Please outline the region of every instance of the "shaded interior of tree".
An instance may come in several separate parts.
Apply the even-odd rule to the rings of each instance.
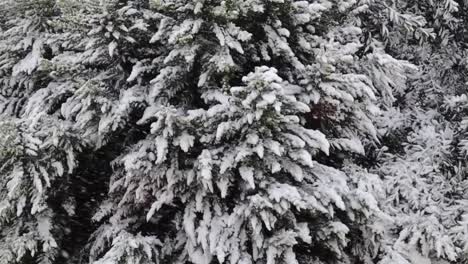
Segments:
[[[112,161],[126,148],[144,137],[149,128],[148,126],[140,126],[133,125],[142,113],[138,109],[130,115],[131,121],[124,131],[116,136],[111,138],[107,144],[100,149],[94,150],[83,151],[78,158],[79,164],[75,174],[71,176],[70,195],[75,199],[75,213],[69,218],[69,222],[64,224],[67,234],[63,241],[63,250],[55,263],[63,263],[67,262],[82,263],[87,261],[86,245],[90,236],[100,224],[91,220],[101,202],[107,197],[109,185],[109,180],[113,172],[111,165]]]
[[[84,153],[80,156],[78,169],[76,174],[72,176],[71,192],[76,202],[74,215],[70,219],[68,228],[69,232],[64,241],[64,250],[66,251],[56,263],[67,261],[71,258],[74,262],[78,260],[77,258],[83,254],[82,250],[88,241],[89,236],[94,232],[97,227],[97,223],[94,223],[91,219],[99,204],[106,196],[108,191],[108,183],[112,170],[110,163],[115,157],[115,148],[120,148],[115,144],[110,144],[102,149],[95,152]]]

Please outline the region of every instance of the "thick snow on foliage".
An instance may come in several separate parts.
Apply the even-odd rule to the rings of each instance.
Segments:
[[[87,0],[0,0],[0,264],[50,263],[139,264],[153,263],[234,264],[442,264],[468,262],[468,182],[467,178],[468,114],[468,2],[464,0],[415,1],[403,0]]]

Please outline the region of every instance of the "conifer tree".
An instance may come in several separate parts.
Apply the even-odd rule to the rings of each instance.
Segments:
[[[384,147],[378,160],[378,173],[383,176],[388,195],[385,210],[394,220],[389,232],[389,252],[383,263],[433,263],[437,261],[459,263],[465,259],[466,237],[463,231],[467,222],[461,217],[466,214],[466,182],[464,157],[462,144],[464,131],[462,120],[464,115],[463,107],[466,95],[466,45],[461,28],[466,24],[466,4],[462,1],[423,1],[415,3],[409,1],[402,7],[416,15],[422,16],[426,22],[425,27],[431,29],[431,37],[425,41],[415,44],[415,35],[395,36],[388,41],[389,49],[399,58],[409,60],[418,66],[420,72],[413,77],[408,89],[399,91],[396,95],[398,99],[384,114],[381,123]]]
[[[195,263],[265,263],[382,264],[459,263],[465,260],[467,214],[466,209],[466,75],[466,1],[280,0],[78,0],[0,0],[0,239],[0,264],[21,263]]]
[[[117,10],[117,3],[108,3],[104,6],[84,2],[60,1],[2,1],[2,7],[8,8],[5,26],[1,36],[3,68],[1,77],[4,96],[2,130],[4,134],[1,187],[5,192],[1,194],[1,217],[0,253],[2,263],[56,263],[70,257],[69,249],[79,251],[66,244],[75,241],[69,237],[74,219],[87,221],[74,214],[87,211],[76,207],[85,205],[77,203],[74,190],[80,188],[73,185],[83,172],[75,171],[79,157],[89,156],[86,152],[99,148],[102,136],[97,132],[99,127],[103,127],[109,138],[111,124],[100,125],[100,119],[104,119],[108,107],[122,112],[123,118],[129,118],[127,109],[133,102],[127,91],[127,105],[118,104],[114,94],[119,95],[119,86],[116,92],[110,93],[104,82],[117,83],[118,69],[122,68],[121,62],[112,60],[111,46],[105,39],[120,38],[106,23],[105,18],[117,18],[114,13],[110,15],[97,13]],[[87,38],[90,28],[96,31],[99,26],[110,32],[97,39],[92,31]],[[123,21],[120,30],[132,31],[136,28],[126,29]],[[129,36],[122,36],[128,41],[137,42]],[[113,121],[120,124],[116,114]],[[124,12],[133,12],[127,8]]]
[[[55,6],[55,1],[51,0],[37,1],[21,0],[19,1],[1,1],[0,6],[2,14],[2,24],[0,28],[0,44],[1,50],[0,57],[1,67],[0,65],[1,101],[0,112],[7,115],[17,116],[21,114],[22,107],[29,96],[35,91],[42,87],[46,86],[49,81],[48,77],[41,69],[42,61],[49,59],[58,48],[56,44],[58,36],[54,28],[51,24],[51,20],[58,15]]]
[[[353,25],[356,15],[367,7],[344,2],[264,1],[228,1],[224,2],[184,1],[160,2],[153,6],[160,24],[151,41],[156,46],[165,46],[167,50],[156,57],[157,73],[145,99],[148,105],[138,125],[151,124],[150,133],[115,160],[115,171],[111,178],[109,199],[103,203],[95,219],[105,221],[91,238],[90,260],[99,263],[113,263],[123,259],[129,263],[169,262],[174,263],[345,263],[356,261],[371,263],[379,251],[379,239],[382,230],[371,223],[382,217],[373,194],[379,191],[379,179],[357,166],[334,166],[338,153],[364,153],[362,140],[378,140],[372,120],[379,110],[375,103],[377,94],[388,96],[390,81],[381,81],[382,74],[387,80],[403,78],[412,65],[394,59],[385,53],[381,44],[375,42],[375,49],[359,57],[362,29]]]
[[[2,23],[0,34],[0,91],[2,98],[1,106],[2,120],[0,127],[2,138],[0,192],[0,263],[26,263],[32,261],[36,263],[52,263],[60,254],[61,239],[66,235],[65,223],[59,215],[66,214],[63,206],[69,201],[64,195],[69,187],[66,180],[73,171],[76,164],[74,152],[80,149],[81,142],[66,123],[55,123],[55,117],[34,113],[33,109],[46,108],[47,102],[40,101],[41,90],[51,84],[51,79],[46,68],[47,62],[60,52],[61,35],[51,22],[60,15],[54,1],[1,1]],[[54,200],[65,197],[62,204]]]

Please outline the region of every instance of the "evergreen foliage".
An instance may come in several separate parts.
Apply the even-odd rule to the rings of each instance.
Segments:
[[[403,0],[189,0],[0,0],[0,264],[52,263],[139,264],[143,263],[320,264],[391,264],[462,263],[467,260],[468,182],[466,177],[468,86],[468,2],[464,0],[417,1]]]

